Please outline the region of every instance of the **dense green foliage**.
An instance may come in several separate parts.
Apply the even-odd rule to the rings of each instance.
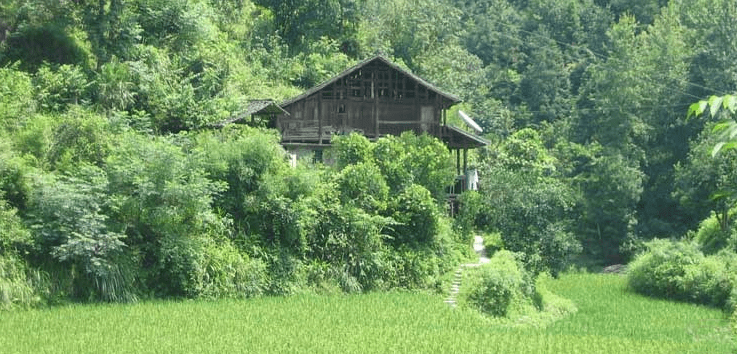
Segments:
[[[484,264],[476,269],[467,270],[467,272],[478,272],[477,277],[468,277],[472,280],[465,285],[465,296],[471,305],[478,308],[481,312],[498,317],[517,317],[528,312],[526,307],[540,306],[534,303],[536,293],[534,280],[530,273],[519,263],[518,256],[508,251],[499,251],[492,256],[489,263]]]
[[[654,240],[647,243],[648,251],[640,255],[631,263],[628,275],[629,285],[637,292],[652,296],[705,304],[726,309],[730,312],[734,310],[737,298],[733,298],[737,287],[737,255],[733,252],[726,251],[715,255],[704,256],[695,243],[669,241],[665,240]]]
[[[241,297],[299,292],[309,287],[353,291],[399,287],[435,287],[441,274],[452,268],[470,243],[474,229],[500,235],[497,247],[522,254],[527,272],[557,274],[578,260],[594,266],[628,262],[646,240],[658,237],[680,237],[702,225],[696,237],[707,256],[736,245],[730,211],[735,204],[734,150],[710,157],[712,145],[729,148],[734,141],[710,135],[713,126],[729,135],[734,125],[713,122],[734,117],[737,82],[737,4],[732,0],[703,1],[557,0],[400,0],[387,3],[367,0],[293,1],[138,0],[44,1],[7,0],[0,7],[0,254],[3,290],[2,306],[71,299],[121,301],[153,297]],[[388,136],[374,143],[354,134],[334,140],[333,166],[303,164],[290,169],[275,130],[235,128],[209,132],[210,125],[239,114],[250,98],[289,98],[373,54],[381,54],[463,100],[459,107],[477,119],[491,145],[470,154],[469,163],[480,171],[481,190],[462,196],[461,214],[452,223],[446,216],[445,192],[456,176],[444,144],[426,135]],[[713,96],[697,105],[695,118],[685,119],[689,104]],[[449,123],[461,124],[454,107],[448,114]],[[711,115],[701,115],[711,104]]]
[[[549,290],[553,280],[546,272],[536,275],[526,269],[522,261],[524,254],[503,250],[495,253],[488,262],[476,267],[468,267],[463,270],[463,286],[459,299],[459,303],[479,311],[497,325],[508,326],[525,326],[544,327],[577,311],[576,305],[569,300],[560,297]]]

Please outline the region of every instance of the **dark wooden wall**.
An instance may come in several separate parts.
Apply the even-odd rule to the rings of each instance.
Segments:
[[[397,135],[410,129],[418,133],[427,132],[433,134],[438,132],[442,113],[447,103],[443,101],[443,97],[405,74],[380,62],[372,63],[342,77],[309,96],[282,107],[291,114],[277,117],[277,125],[282,132],[283,142],[328,143],[332,134],[345,134],[356,131],[372,139],[388,134]]]

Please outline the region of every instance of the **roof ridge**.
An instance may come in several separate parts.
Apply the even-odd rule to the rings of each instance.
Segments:
[[[361,61],[319,84],[308,89],[301,94],[290,99],[283,101],[280,105],[282,107],[308,97],[351,73],[376,60],[380,60],[391,68],[405,74],[422,85],[442,96],[447,98],[455,103],[458,103],[462,101],[459,97],[443,91],[434,85],[430,83],[413,73],[408,69],[404,69],[392,61],[382,55],[378,54]]]

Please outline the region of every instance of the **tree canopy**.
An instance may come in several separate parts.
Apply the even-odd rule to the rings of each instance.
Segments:
[[[55,278],[54,287],[36,283],[52,301],[63,299],[122,301],[144,296],[248,296],[293,293],[308,283],[350,291],[401,286],[427,287],[457,260],[472,228],[501,233],[506,248],[527,253],[527,265],[539,271],[564,269],[571,260],[596,265],[626,262],[649,238],[680,237],[714,212],[726,217],[736,191],[732,183],[737,81],[737,2],[730,0],[514,0],[282,1],[260,0],[105,0],[95,1],[7,0],[0,5],[0,225],[0,256]],[[460,108],[478,121],[491,145],[471,153],[469,163],[480,171],[481,187],[476,195],[464,196],[466,213],[453,221],[445,217],[445,191],[455,178],[449,153],[442,143],[429,137],[407,134],[370,143],[358,135],[335,140],[336,166],[302,163],[289,169],[276,130],[231,128],[211,132],[210,125],[240,114],[250,99],[287,99],[374,54],[382,54],[464,102],[448,112],[448,121],[460,123],[455,110]],[[24,280],[18,291],[26,295],[29,282]]]

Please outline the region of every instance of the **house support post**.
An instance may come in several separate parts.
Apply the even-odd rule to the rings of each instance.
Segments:
[[[460,149],[456,149],[456,159],[457,175],[460,175],[461,173],[460,166],[461,168],[460,161]]]
[[[323,144],[323,135],[322,106],[322,101],[321,94],[319,91],[317,94],[317,107],[316,111],[318,116],[318,132],[319,144]]]
[[[468,150],[467,148],[463,150],[463,173],[465,174],[468,170]]]

